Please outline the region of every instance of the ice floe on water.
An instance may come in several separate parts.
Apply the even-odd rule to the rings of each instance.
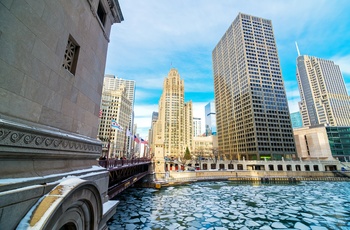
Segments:
[[[214,230],[235,229],[247,230],[256,229],[267,230],[284,229],[315,230],[336,229],[345,230],[350,229],[350,182],[323,182],[319,181],[313,182],[309,181],[293,185],[267,185],[255,186],[230,182],[200,182],[188,185],[163,188],[159,190],[146,188],[140,189],[132,188],[125,191],[116,198],[120,203],[117,208],[117,212],[108,223],[109,229],[171,229],[175,230],[188,229],[210,229]]]

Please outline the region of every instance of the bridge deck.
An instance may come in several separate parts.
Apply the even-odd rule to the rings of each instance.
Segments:
[[[110,199],[114,197],[121,192],[135,183],[142,178],[150,173],[150,168],[151,160],[146,158],[139,158],[135,159],[125,160],[113,159],[99,160],[99,165],[106,168],[109,172],[109,182],[108,195]]]

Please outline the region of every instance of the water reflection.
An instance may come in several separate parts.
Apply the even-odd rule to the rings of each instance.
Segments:
[[[238,184],[231,182],[200,182],[188,185],[164,188],[160,190],[150,189],[129,189],[116,198],[121,201],[116,213],[108,224],[110,229],[244,229],[337,229],[350,229],[350,182],[312,182],[308,181],[293,185],[263,185],[257,186]]]

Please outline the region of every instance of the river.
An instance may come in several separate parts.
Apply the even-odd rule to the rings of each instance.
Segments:
[[[236,229],[246,230],[255,229],[310,229],[314,230],[333,229],[350,230],[350,182],[335,182],[313,181],[301,182],[293,185],[277,184],[239,184],[228,181],[220,181],[218,182],[199,182],[191,184],[173,187],[164,187],[159,190],[148,188],[130,188],[115,198],[120,201],[117,212],[108,223],[109,229],[187,229],[191,230],[200,229],[211,229],[215,230]]]

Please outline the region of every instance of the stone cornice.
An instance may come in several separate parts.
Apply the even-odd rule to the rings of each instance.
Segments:
[[[55,158],[59,157],[80,158],[95,158],[101,155],[102,145],[100,141],[76,134],[65,132],[61,130],[31,126],[11,121],[0,119],[0,158],[13,158],[14,156],[22,158],[34,157],[43,158]]]

